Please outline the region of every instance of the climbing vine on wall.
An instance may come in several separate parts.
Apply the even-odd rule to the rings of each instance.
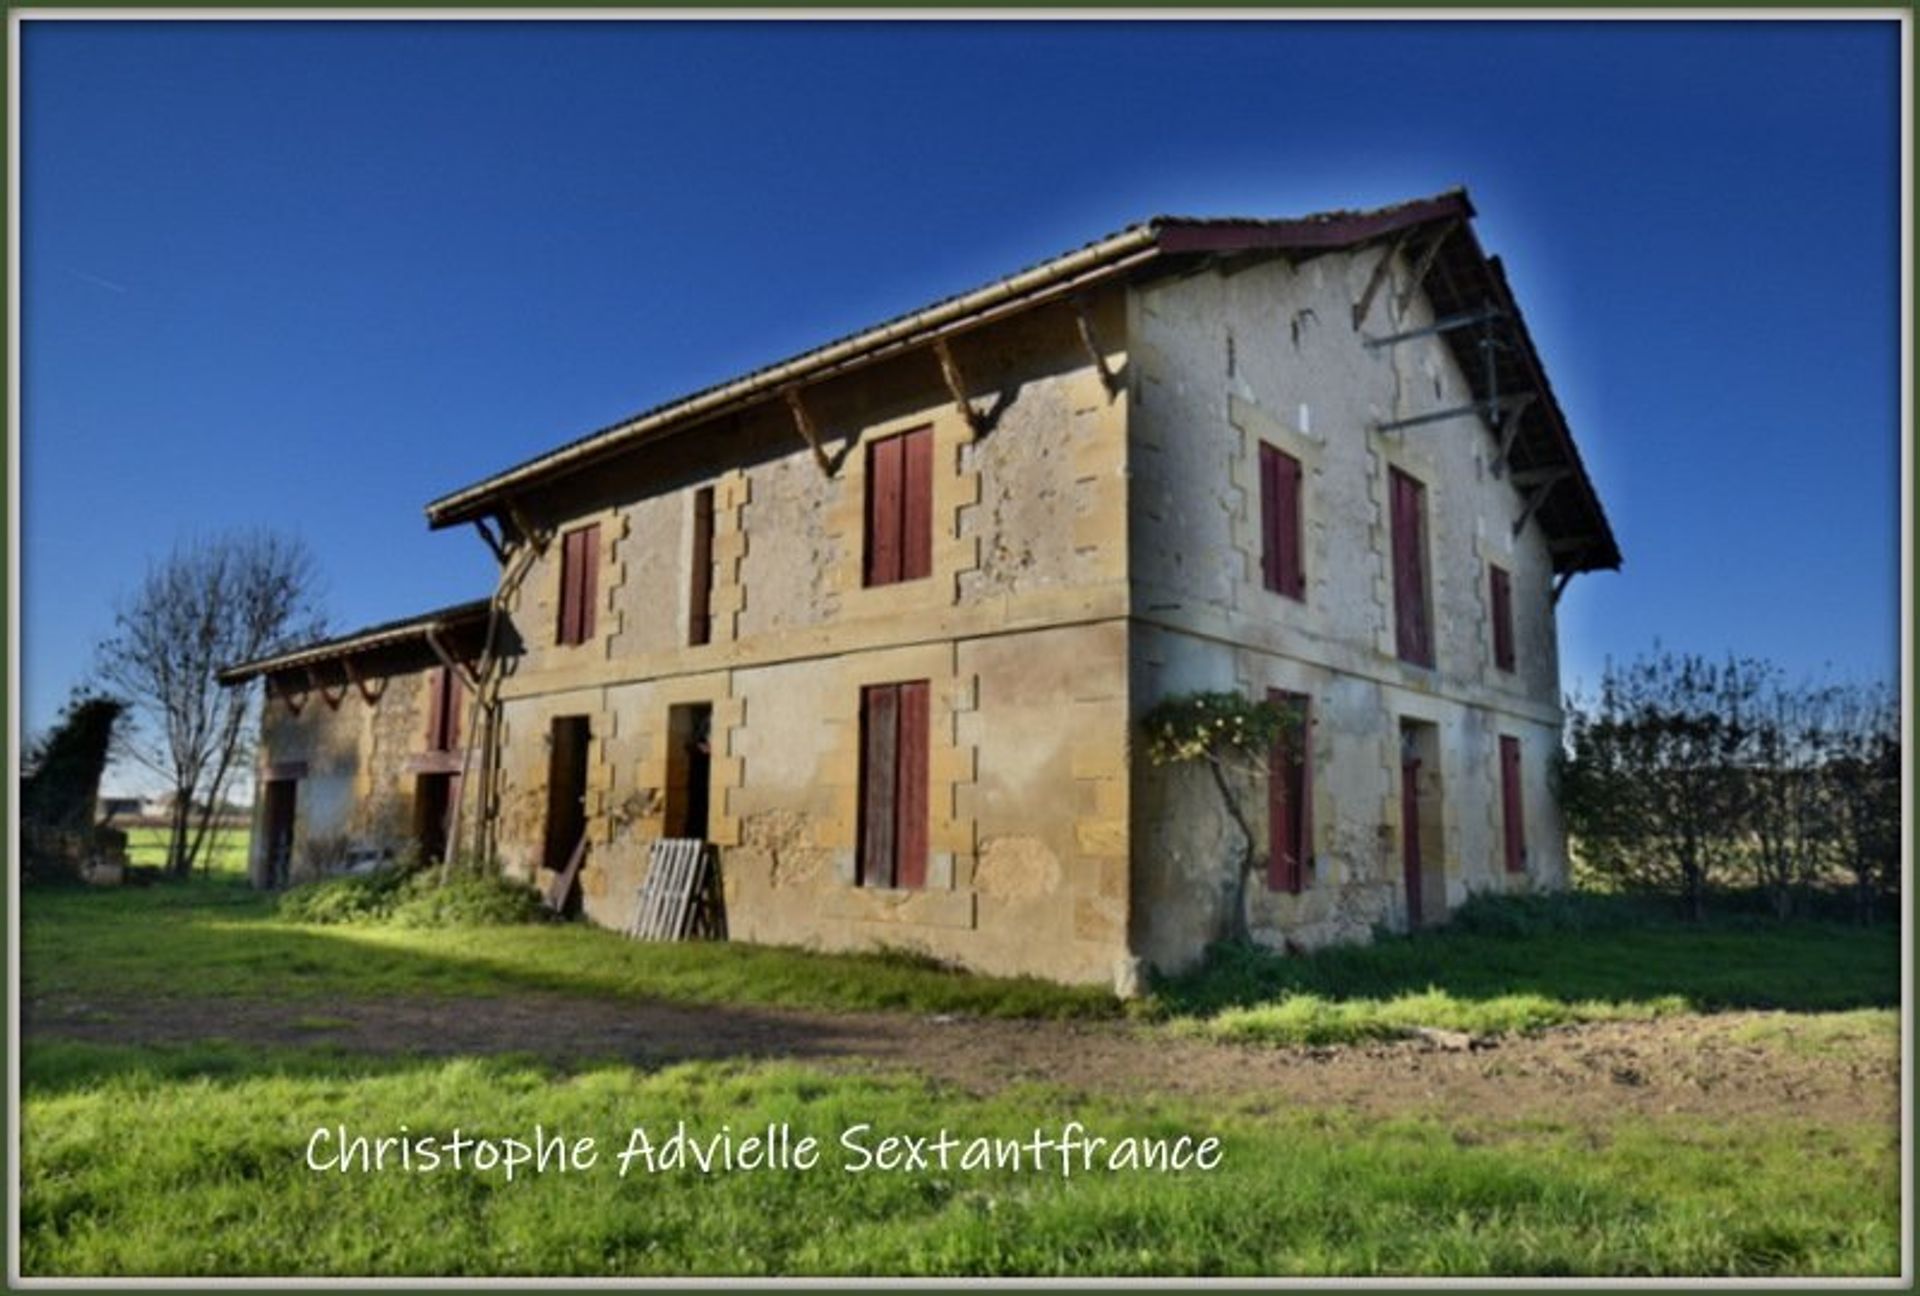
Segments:
[[[1201,691],[1168,697],[1152,708],[1143,719],[1147,756],[1157,766],[1197,764],[1207,769],[1228,814],[1239,831],[1242,844],[1234,872],[1231,911],[1234,938],[1243,942],[1249,939],[1246,905],[1247,877],[1257,861],[1257,842],[1242,800],[1247,783],[1264,778],[1269,759],[1278,745],[1302,741],[1297,721],[1279,706],[1226,691]]]

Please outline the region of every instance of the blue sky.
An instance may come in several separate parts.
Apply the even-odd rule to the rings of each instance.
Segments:
[[[1502,255],[1627,557],[1622,572],[1576,578],[1560,607],[1567,684],[1650,645],[1765,655],[1792,669],[1891,678],[1898,658],[1899,41],[1892,22],[1276,22],[1218,23],[27,23],[23,47],[22,661],[26,731],[50,721],[110,624],[114,599],[185,530],[267,524],[303,535],[320,557],[334,623],[347,627],[486,592],[492,563],[472,532],[428,533],[426,500],[629,413],[999,275],[1155,212],[1272,215],[1381,204],[1466,183],[1486,247]]]

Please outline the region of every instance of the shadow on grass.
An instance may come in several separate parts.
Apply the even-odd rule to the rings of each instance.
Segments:
[[[1406,936],[1381,934],[1371,946],[1336,948],[1297,958],[1234,945],[1215,946],[1200,970],[1158,984],[1155,999],[1173,1015],[1199,1015],[1306,994],[1333,1001],[1388,999],[1435,990],[1466,1001],[1530,994],[1565,1002],[1643,1003],[1678,997],[1692,1010],[1761,1009],[1824,1011],[1897,1006],[1899,999],[1899,937],[1893,924],[1865,927],[1827,919],[1776,920],[1734,896],[1703,923],[1683,922],[1667,904],[1636,897],[1565,894],[1528,897],[1477,897],[1458,910],[1447,927]]]
[[[1055,1019],[1117,1017],[1122,1008],[1103,987],[1064,987],[1035,978],[996,978],[964,974],[908,953],[834,954],[747,944],[637,943],[611,931],[576,923],[423,930],[367,925],[312,926],[277,921],[272,902],[238,883],[216,878],[104,893],[67,889],[34,890],[23,903],[23,987],[29,999],[50,997],[229,996],[308,1000],[324,996],[489,996],[532,991],[591,998],[640,998],[703,1004],[748,1004],[840,1010],[898,1010]]]

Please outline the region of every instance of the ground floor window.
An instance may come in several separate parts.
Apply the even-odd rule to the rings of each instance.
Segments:
[[[858,876],[862,886],[889,888],[919,888],[925,886],[929,840],[929,684],[925,680],[869,686],[861,692],[861,747]]]
[[[1269,827],[1267,883],[1271,890],[1298,894],[1304,889],[1311,858],[1311,769],[1310,698],[1302,694],[1270,689],[1267,700],[1280,710],[1286,721],[1268,758],[1268,793]]]
[[[1526,854],[1520,740],[1503,734],[1499,739],[1499,752],[1504,831],[1505,867],[1510,872],[1524,872],[1526,865]]]

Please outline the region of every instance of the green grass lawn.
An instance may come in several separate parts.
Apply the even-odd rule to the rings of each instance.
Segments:
[[[211,834],[196,871],[209,875],[244,878],[247,874],[250,834],[247,829],[216,827]],[[168,831],[164,827],[138,826],[127,829],[129,863],[161,868],[166,862]]]
[[[34,1044],[25,1053],[23,1267],[26,1274],[387,1274],[1421,1275],[1888,1274],[1898,1267],[1897,1132],[1776,1122],[1756,1129],[1672,1118],[1620,1122],[1609,1128],[1413,1113],[1394,1119],[1267,1109],[1258,1102],[1080,1098],[1029,1086],[978,1099],[905,1078],[834,1076],[791,1065],[687,1064],[649,1075],[616,1064],[559,1071],[530,1060],[397,1061],[323,1052]],[[968,1169],[848,1173],[838,1137],[861,1122],[888,1134],[1024,1137],[1072,1118],[1100,1137],[1219,1137],[1222,1161],[1214,1171],[1045,1173]],[[530,1137],[535,1126],[600,1143],[596,1167],[506,1179],[493,1173],[314,1172],[304,1159],[311,1132],[345,1123],[352,1133]],[[616,1157],[637,1123],[660,1141],[683,1119],[700,1136],[785,1122],[822,1140],[823,1158],[813,1170],[618,1175]]]
[[[840,956],[742,945],[644,945],[580,924],[441,930],[288,923],[233,874],[140,889],[31,889],[22,900],[24,992],[113,1006],[138,995],[276,999],[316,1047],[134,1046],[29,1038],[24,1053],[22,1258],[28,1274],[1594,1274],[1889,1274],[1898,1266],[1898,1131],[1869,1118],[1723,1120],[1626,1114],[1562,1121],[1489,1110],[1373,1116],[1245,1099],[1075,1095],[1027,1085],[976,1097],[921,1081],[788,1065],[693,1063],[650,1074],[621,1064],[556,1066],[533,1059],[372,1057],[323,1047],[333,997],[444,995],[451,1014],[468,998],[531,991],[582,996],[1015,1017],[1142,1017],[1141,1027],[1277,1045],[1376,1038],[1417,1024],[1497,1032],[1600,1017],[1761,1008],[1787,1011],[1740,1028],[1756,1047],[1809,1052],[1884,1046],[1897,1030],[1899,943],[1895,929],[1726,917],[1695,927],[1623,901],[1553,900],[1465,909],[1455,929],[1293,960],[1231,950],[1128,1010],[1099,990],[967,976],[903,955]],[[1176,1175],[846,1174],[832,1164],[807,1173],[617,1178],[610,1169],[505,1182],[484,1174],[340,1176],[307,1171],[300,1154],[315,1126],[524,1136],[538,1123],[619,1145],[636,1122],[661,1130],[681,1118],[708,1131],[786,1120],[828,1142],[858,1120],[900,1132],[1011,1136],[1077,1118],[1101,1136],[1217,1134],[1226,1150],[1219,1170]]]
[[[639,996],[684,1002],[967,1013],[1003,1017],[1100,1018],[1129,1013],[1222,1038],[1320,1044],[1393,1036],[1413,1025],[1498,1033],[1587,1021],[1735,1008],[1820,1012],[1897,1005],[1898,930],[1809,920],[1785,924],[1735,915],[1696,926],[1630,902],[1593,897],[1535,907],[1509,902],[1463,911],[1459,927],[1298,958],[1222,949],[1204,970],[1157,986],[1151,1000],[1125,1009],[1100,988],[958,974],[903,955],[834,955],[742,944],[642,944],[584,923],[442,930],[365,925],[303,925],[276,920],[272,902],[229,875],[192,883],[108,891],[50,890],[30,894],[23,912],[24,982],[28,994],[90,995],[152,993],[289,998],[392,994],[489,995],[531,990],[590,996]]]

